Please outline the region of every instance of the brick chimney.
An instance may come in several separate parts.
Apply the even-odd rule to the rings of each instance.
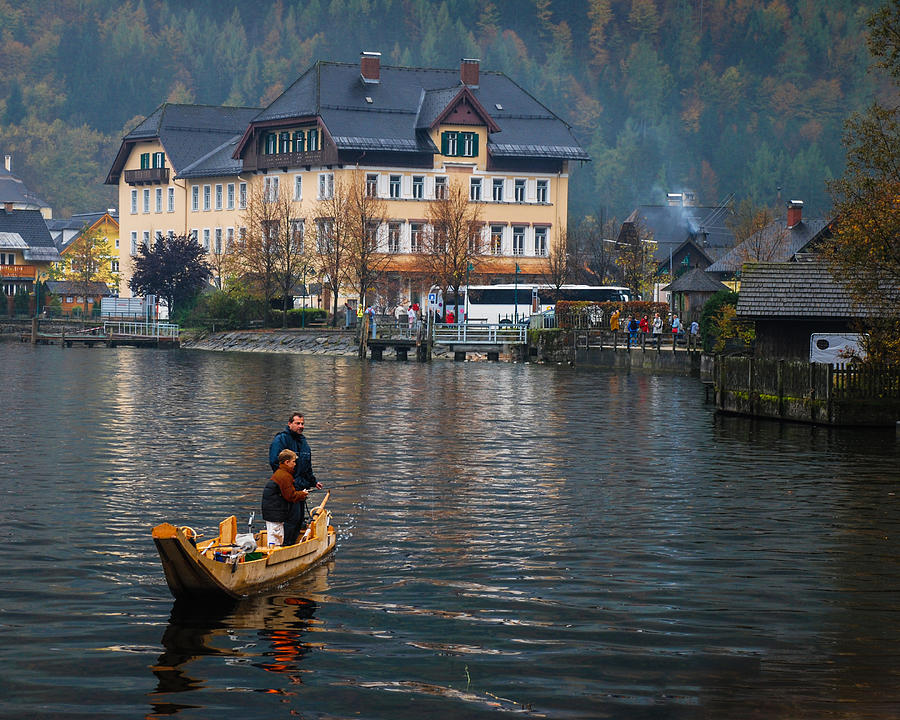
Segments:
[[[787,228],[790,229],[802,222],[802,216],[803,202],[799,200],[792,200],[787,205]]]
[[[480,60],[471,58],[461,58],[460,73],[461,82],[466,86],[475,87],[479,87],[479,72]]]
[[[361,53],[360,60],[361,75],[365,83],[376,84],[380,82],[380,63],[381,53],[365,51]]]

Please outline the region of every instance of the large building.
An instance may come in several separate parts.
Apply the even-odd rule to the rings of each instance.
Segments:
[[[478,268],[487,279],[510,279],[518,267],[521,275],[537,277],[543,272],[547,256],[567,222],[569,162],[590,160],[565,122],[502,73],[480,71],[478,60],[463,60],[457,70],[381,66],[379,53],[362,53],[359,64],[317,62],[265,109],[164,104],[126,136],[106,181],[119,187],[122,294],[127,296],[132,258],[142,243],[151,241],[158,233],[193,234],[212,256],[223,252],[246,225],[243,216],[251,191],[289,188],[299,218],[316,218],[316,204],[329,196],[344,178],[364,172],[367,191],[385,200],[387,221],[378,233],[383,251],[391,256],[387,271],[400,281],[408,299],[418,299],[428,286],[417,259],[427,227],[428,203],[443,195],[452,181],[464,181],[471,201],[479,204],[485,258]]]

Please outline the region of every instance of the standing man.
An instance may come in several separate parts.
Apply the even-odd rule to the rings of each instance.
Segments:
[[[278,455],[285,449],[292,450],[297,456],[293,470],[294,488],[299,491],[313,488],[322,489],[322,484],[317,481],[312,471],[310,447],[303,434],[305,424],[303,414],[296,412],[290,415],[288,426],[274,437],[269,450],[269,464],[275,472],[279,467]],[[293,503],[288,519],[284,522],[284,545],[294,544],[305,523],[306,508],[304,499]]]

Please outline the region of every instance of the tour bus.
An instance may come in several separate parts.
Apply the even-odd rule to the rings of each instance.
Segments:
[[[516,284],[476,285],[461,288],[459,300],[460,315],[465,311],[467,299],[468,322],[485,322],[489,323],[518,322],[536,313],[552,309],[555,305],[557,294],[555,288],[542,284],[520,283]],[[626,287],[616,286],[562,285],[558,294],[559,300],[574,301],[604,302],[608,301],[627,302],[632,299],[632,292]],[[455,299],[450,292],[444,299],[445,309],[455,311]]]

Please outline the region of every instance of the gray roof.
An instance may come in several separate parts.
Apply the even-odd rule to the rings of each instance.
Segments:
[[[243,165],[241,160],[236,160],[232,156],[242,135],[234,135],[202,157],[185,167],[178,173],[177,177],[182,178],[209,177],[217,176],[236,175],[242,171]]]
[[[62,281],[52,281],[48,280],[45,284],[49,292],[58,295],[95,295],[108,296],[113,293],[105,283],[97,281],[93,281],[85,283],[81,282],[68,280]]]
[[[735,245],[735,237],[724,221],[734,215],[728,207],[649,205],[641,205],[626,219],[624,223],[634,223],[638,221],[653,234],[653,239],[657,244],[653,259],[659,262],[667,261],[670,253],[674,251],[689,239],[713,261]]]
[[[31,205],[37,208],[43,208],[50,206],[34,193],[27,188],[21,179],[0,167],[0,203],[11,203],[25,205]]]
[[[675,292],[705,292],[714,293],[723,290],[729,290],[727,286],[711,277],[707,272],[699,268],[693,268],[682,275],[663,289],[664,291]]]
[[[764,249],[768,257],[763,259],[767,262],[786,262],[825,232],[830,224],[822,218],[803,221],[787,229],[786,219],[782,218],[775,221],[759,231],[714,262],[706,271],[716,273],[733,273],[738,271],[744,263],[758,255],[760,249]]]
[[[253,120],[256,125],[287,119],[319,116],[339,149],[370,149],[434,153],[435,147],[421,130],[437,117],[462,88],[458,69],[430,69],[381,66],[379,83],[364,83],[361,78],[359,65],[319,61]],[[489,134],[488,152],[499,155],[589,160],[589,156],[574,137],[568,125],[501,72],[480,71],[479,86],[468,88],[502,132]]]
[[[169,162],[176,174],[186,167],[197,163],[198,158],[206,158],[229,141],[242,134],[253,117],[259,113],[259,108],[227,107],[164,103],[125,136],[106,181],[107,184],[117,184],[119,176],[132,146],[139,141],[159,139],[164,149]]]
[[[14,210],[10,212],[0,208],[0,234],[7,233],[11,236],[17,236],[27,247],[23,249],[23,254],[26,261],[30,260],[41,262],[58,262],[60,257],[44,219],[39,210]]]
[[[823,318],[842,319],[868,317],[877,313],[875,308],[861,309],[854,305],[849,290],[835,279],[824,262],[781,262],[749,263],[744,265],[737,309],[737,315],[750,318]]]

